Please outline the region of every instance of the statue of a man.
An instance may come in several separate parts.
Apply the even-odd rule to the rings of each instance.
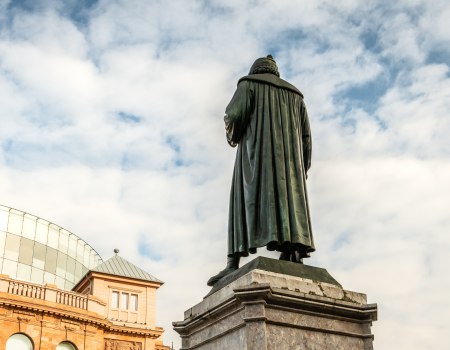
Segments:
[[[235,94],[226,109],[225,120],[227,142],[233,147],[238,146],[236,156],[230,198],[228,232],[228,258],[226,268],[208,280],[208,285],[212,286],[222,278],[238,268],[240,257],[256,252],[257,248],[266,246],[268,250],[276,250],[281,252],[280,259],[302,263],[302,259],[309,256],[309,253],[315,250],[313,240],[306,187],[307,172],[311,164],[311,135],[309,121],[302,94],[297,88],[280,78],[276,63],[270,55],[254,62],[248,75],[239,80]]]

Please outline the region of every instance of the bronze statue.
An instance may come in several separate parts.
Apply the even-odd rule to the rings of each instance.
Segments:
[[[212,286],[222,278],[238,268],[240,257],[256,252],[257,248],[266,246],[268,250],[275,250],[281,252],[280,259],[301,263],[315,249],[313,240],[306,187],[307,172],[311,164],[311,135],[309,121],[302,94],[297,88],[280,78],[276,63],[270,55],[254,62],[248,75],[239,80],[235,94],[226,109],[226,113],[224,117],[227,141],[233,147],[238,146],[237,150],[231,189],[229,208],[228,239],[228,258],[226,268],[208,280],[208,285]]]

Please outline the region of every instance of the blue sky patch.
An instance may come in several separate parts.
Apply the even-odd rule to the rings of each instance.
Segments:
[[[350,238],[349,240],[350,233],[346,232],[345,232],[343,233],[342,233],[333,241],[331,249],[334,251],[338,250],[342,248],[346,245],[350,244]]]
[[[189,166],[193,163],[186,157],[182,154],[182,149],[180,144],[180,140],[176,137],[172,135],[170,135],[165,138],[165,142],[175,153],[175,154],[172,160],[173,164],[177,167]]]
[[[165,142],[174,152],[175,154],[172,161],[173,163],[176,167],[180,167],[184,165],[185,163],[185,158],[184,160],[181,154],[181,148],[179,140],[174,136],[171,135],[166,137]]]
[[[17,10],[32,13],[44,11],[50,8],[53,8],[63,16],[70,18],[73,22],[79,26],[85,26],[88,22],[91,11],[98,2],[98,0],[66,0],[58,2],[50,2],[38,0],[12,0],[8,6],[8,10],[13,13]]]
[[[165,143],[173,150],[177,153],[180,153],[181,148],[179,142],[179,140],[174,136],[170,135],[165,138]]]
[[[46,7],[46,6],[45,2],[33,0],[11,0],[8,5],[8,10],[16,10],[16,9],[28,12],[32,12],[41,10]]]
[[[365,30],[360,36],[360,38],[364,45],[365,49],[366,49],[372,52],[377,53],[381,52],[382,49],[379,44],[379,35],[378,31],[374,30]]]
[[[99,0],[75,0],[71,2],[67,2],[64,10],[67,14],[70,19],[76,24],[83,27],[87,25],[89,21],[90,14],[93,9],[97,4]]]
[[[284,51],[289,48],[295,46],[300,45],[300,43],[311,39],[309,33],[301,27],[286,30],[279,32],[273,33],[273,35],[268,35],[265,45],[267,49],[267,54],[272,54],[275,59],[277,55],[280,51]]]
[[[37,168],[58,166],[64,163],[67,158],[66,151],[63,149],[50,144],[45,145],[27,142],[23,142],[12,140],[6,140],[2,145],[2,152],[3,152],[6,165],[10,166],[17,169],[28,170]]]
[[[427,56],[426,61],[427,64],[445,64],[450,67],[450,50],[443,48],[437,48],[435,49],[430,51]]]
[[[159,252],[161,248],[156,248],[151,245],[145,238],[141,236],[139,239],[138,247],[138,251],[141,256],[144,256],[150,258],[150,259],[155,261],[159,261],[162,259],[162,255],[157,252]]]
[[[361,108],[369,114],[373,114],[379,106],[379,100],[387,91],[390,87],[393,79],[387,74],[379,74],[377,78],[360,85],[353,85],[345,88],[337,92],[333,97],[334,102],[338,105],[346,104],[345,109],[348,110],[355,108]]]
[[[127,123],[139,123],[142,119],[142,118],[131,113],[123,112],[118,112],[117,115],[120,120]]]
[[[127,153],[126,153],[122,156],[121,161],[121,170],[126,171],[131,170],[134,166],[135,165],[133,161],[131,156]]]
[[[214,17],[218,17],[229,16],[233,14],[233,8],[224,6],[221,6],[214,4],[214,2],[206,0],[200,0],[200,5],[204,13],[205,12],[208,16],[208,18]]]

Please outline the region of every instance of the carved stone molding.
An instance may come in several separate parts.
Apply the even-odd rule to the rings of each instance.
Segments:
[[[105,339],[105,345],[104,349],[107,350],[142,350],[142,343],[138,342],[134,342],[117,340],[109,339]]]

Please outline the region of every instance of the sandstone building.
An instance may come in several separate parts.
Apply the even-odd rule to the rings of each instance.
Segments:
[[[92,247],[75,235],[54,224],[26,213],[0,205],[0,349],[15,350],[169,350],[161,343],[163,329],[156,326],[156,290],[164,283],[151,275],[119,256],[117,249],[115,255],[104,262]]]

